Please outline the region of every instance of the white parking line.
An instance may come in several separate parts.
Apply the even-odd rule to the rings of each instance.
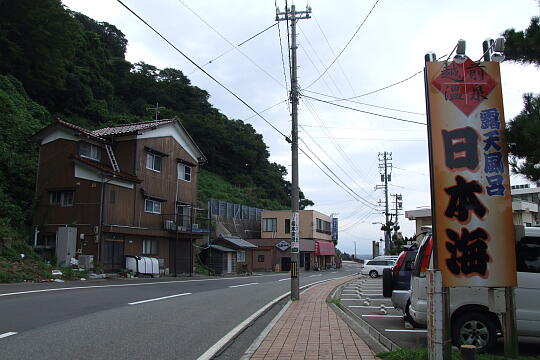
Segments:
[[[178,294],[162,297],[151,299],[128,303],[130,305],[135,305],[150,302],[177,297],[182,296],[190,295],[193,293],[181,293],[183,294]]]
[[[347,298],[343,299],[343,298],[340,300],[347,301],[345,300],[356,301],[365,301],[368,299],[364,298],[359,298],[353,299]],[[370,298],[369,300],[370,302],[375,301],[391,301],[391,299],[372,299]]]
[[[248,284],[244,284],[229,286],[229,288],[243,287],[245,286],[256,285],[260,283],[246,283]]]
[[[405,332],[422,333],[427,333],[427,330],[425,329],[385,329],[386,332]]]
[[[363,315],[360,316],[364,317],[381,317],[398,318],[403,318],[403,316],[401,315],[376,315],[370,314],[367,314]]]
[[[18,332],[8,332],[6,333],[0,334],[0,338],[3,338],[8,337],[14,335],[18,334],[16,333]]]

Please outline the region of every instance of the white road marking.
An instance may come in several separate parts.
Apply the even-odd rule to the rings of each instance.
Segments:
[[[385,329],[386,332],[406,332],[423,333],[427,333],[427,330],[425,329]]]
[[[364,317],[381,317],[398,318],[403,318],[403,316],[401,315],[376,315],[370,314],[367,314],[363,315],[360,316]]]
[[[349,298],[343,299],[344,298],[340,299],[344,301],[346,300],[357,301],[364,301],[368,300],[366,298],[362,298],[350,299]],[[370,302],[375,301],[391,301],[391,299],[374,299],[370,298],[369,300]]]
[[[178,294],[162,297],[151,299],[134,302],[128,303],[130,305],[135,305],[150,302],[162,300],[171,298],[189,295],[193,294],[191,293],[181,293],[183,294]]]
[[[278,282],[289,280],[291,279],[289,278],[286,278],[278,280]]]
[[[246,283],[248,284],[243,284],[231,286],[229,286],[229,288],[233,288],[247,286],[260,284],[258,283]]]
[[[376,309],[380,309],[380,306],[369,306],[355,305],[346,306],[349,308],[367,308]]]
[[[7,333],[0,334],[0,338],[3,338],[8,337],[14,335],[18,334],[16,333],[18,332],[5,332]]]
[[[231,278],[207,279],[176,280],[168,281],[148,282],[142,283],[122,284],[100,285],[82,286],[55,288],[34,290],[6,293],[0,294],[0,297],[17,295],[34,293],[47,292],[67,290],[88,289],[98,288],[121,287],[137,286],[150,285],[169,284],[178,283],[199,282],[212,281],[219,281],[239,279],[245,279],[245,277],[229,277]],[[279,276],[282,274],[274,274],[270,275],[253,275],[253,277],[266,276]]]
[[[322,276],[322,274],[317,274],[319,275],[311,275],[308,277],[315,277]]]

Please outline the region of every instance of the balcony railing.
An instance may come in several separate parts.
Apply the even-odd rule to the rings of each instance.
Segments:
[[[209,219],[200,217],[195,217],[184,215],[176,215],[173,214],[169,215],[162,215],[163,221],[163,229],[167,231],[186,233],[209,233],[210,229],[210,224]]]

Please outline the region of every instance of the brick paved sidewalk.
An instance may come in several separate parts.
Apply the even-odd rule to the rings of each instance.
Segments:
[[[350,281],[354,277],[347,278],[331,281],[310,288],[300,296],[300,300],[292,303],[261,343],[250,359],[278,360],[285,359],[295,360],[300,359],[326,359],[339,360],[351,359],[374,360],[375,356],[363,340],[350,329],[346,323],[339,318],[326,302],[327,295],[338,285]]]

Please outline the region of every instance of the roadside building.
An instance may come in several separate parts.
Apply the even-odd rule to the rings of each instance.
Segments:
[[[191,273],[193,269],[193,242],[208,231],[207,215],[198,211],[197,202],[197,179],[199,167],[205,160],[204,155],[178,120],[169,119],[155,121],[113,126],[92,131],[58,120],[35,134],[33,138],[40,146],[36,190],[37,206],[34,219],[36,228],[35,247],[43,251],[48,251],[60,260],[88,255],[93,256],[94,263],[104,267],[104,271],[116,271],[125,267],[125,255],[157,257],[165,273]]]
[[[253,270],[253,251],[257,246],[237,236],[226,236],[220,235],[218,239],[213,241],[208,247],[201,252],[201,259],[205,265],[211,269],[214,273],[219,274],[244,273],[251,273]]]
[[[281,211],[263,211],[261,215],[261,233],[259,239],[249,239],[249,241],[259,246],[254,252],[254,270],[275,270],[290,271],[291,251],[290,247],[291,241],[291,210]],[[322,270],[336,265],[335,256],[335,245],[332,239],[332,217],[313,210],[300,210],[299,215],[299,231],[300,243],[299,266],[305,270]]]
[[[540,187],[530,188],[529,185],[513,185],[511,188],[512,210],[513,220],[514,225],[535,226],[540,225],[539,211],[540,201]],[[432,225],[431,209],[430,206],[416,209],[405,211],[405,217],[416,222],[416,232],[417,234],[421,232],[421,227],[424,226]]]

